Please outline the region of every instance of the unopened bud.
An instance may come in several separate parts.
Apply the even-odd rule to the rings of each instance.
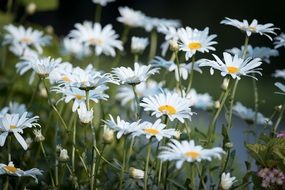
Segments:
[[[176,129],[174,136],[176,139],[180,139],[181,132],[177,130]]]
[[[178,51],[179,50],[179,46],[176,40],[170,40],[169,43],[171,52],[172,51]]]
[[[54,32],[54,28],[50,25],[49,25],[45,27],[45,31],[49,34],[53,34]]]
[[[220,106],[220,101],[215,101],[214,104],[214,108],[219,109],[221,105]]]
[[[108,128],[108,127],[105,126],[104,128],[103,135],[103,140],[105,144],[111,144],[114,140],[114,132],[113,130]]]
[[[227,78],[226,77],[223,81],[222,86],[221,84],[221,89],[225,91],[226,91],[229,85],[229,81],[231,81]]]
[[[225,145],[225,148],[231,149],[233,147],[233,143],[229,142],[228,141]]]
[[[34,130],[33,131],[33,132],[35,136],[35,141],[37,142],[41,142],[45,140],[45,138],[42,134],[40,129],[36,129]]]
[[[37,7],[35,3],[32,2],[30,3],[26,6],[26,10],[27,14],[32,15],[36,12],[36,9]]]
[[[130,176],[134,178],[135,179],[143,179],[144,177],[144,171],[143,171],[139,169],[133,168],[135,167],[131,167],[130,166],[129,171]]]
[[[281,105],[279,105],[275,107],[276,111],[280,112],[281,111],[283,106]]]
[[[59,161],[63,162],[67,162],[69,160],[68,151],[65,149],[61,149],[59,157]]]

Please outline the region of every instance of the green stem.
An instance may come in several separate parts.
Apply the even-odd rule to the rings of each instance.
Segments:
[[[95,22],[100,23],[102,12],[102,6],[99,4],[96,5],[95,16]]]
[[[273,128],[273,131],[275,135],[277,132],[278,127],[283,117],[284,110],[285,106],[285,102],[282,106],[282,108],[279,115],[277,120]]]
[[[74,176],[75,174],[75,157],[76,141],[76,130],[77,120],[75,117],[73,125],[73,130],[72,145],[72,170]]]
[[[200,185],[202,185],[202,189],[206,190],[206,188],[207,190],[206,185],[204,181],[204,178],[200,170],[198,163],[194,164],[196,165],[197,172],[199,176],[200,180]]]
[[[7,5],[7,14],[11,13],[12,11],[13,0],[8,0]]]
[[[228,116],[227,123],[228,121],[227,126],[227,130],[229,130],[232,126],[232,119],[233,105],[236,91],[238,83],[238,80],[236,79],[234,84],[232,92],[230,97],[230,101],[229,99],[230,103]]]
[[[136,64],[139,60],[139,55],[140,54],[136,53],[134,55],[134,61]]]
[[[126,140],[123,136],[123,143],[124,147],[123,156],[123,161],[121,171],[120,177],[119,190],[122,190],[123,189],[124,175],[126,160],[126,149],[125,151],[126,144]]]
[[[158,41],[157,36],[158,38],[156,29],[153,29],[151,32],[151,41],[149,55],[149,60],[153,59],[155,57],[157,48],[157,39]]]
[[[150,157],[151,149],[151,137],[150,139],[147,146],[147,150],[146,161],[145,166],[144,181],[144,190],[147,190],[148,174],[148,170]]]
[[[49,160],[48,158],[42,142],[40,142],[40,146],[44,157],[46,162],[50,169],[49,168],[49,173],[52,185],[53,188],[55,188],[55,186],[54,179],[52,174],[50,165]]]
[[[192,58],[192,62],[190,76],[189,83],[187,88],[187,92],[186,90],[187,94],[191,89],[193,81],[194,75],[194,71],[195,59],[195,55],[193,55]]]
[[[140,114],[139,105],[139,99],[137,94],[135,88],[136,85],[131,85],[132,87],[133,92],[135,97],[136,105],[136,119],[138,119]]]
[[[258,105],[259,99],[258,92],[257,83],[255,79],[253,77],[252,82],[253,82],[254,98],[254,113],[255,111],[254,118],[254,127],[255,129],[257,124],[258,110]]]
[[[248,47],[249,40],[249,36],[246,35],[246,37],[244,43],[244,47],[243,51],[242,58],[245,59]]]
[[[134,137],[132,137],[131,140],[127,155],[126,163],[127,165],[127,169],[129,167],[129,163],[132,152],[133,147],[134,143]]]
[[[100,167],[101,157],[97,157],[96,160],[96,168],[95,175],[95,179],[97,179],[98,174]],[[107,144],[103,144],[102,150],[101,151],[102,156],[103,155],[106,145]],[[97,183],[95,180],[95,187],[97,187]]]
[[[196,190],[196,182],[195,184],[196,177],[194,164],[192,162],[191,167],[190,177],[191,181],[191,186],[192,190]]]
[[[11,137],[9,133],[7,140],[7,155],[8,163],[11,162]]]
[[[178,53],[176,50],[174,53],[175,55],[176,63],[178,71],[178,86],[180,90],[181,96],[183,96],[183,93],[181,80],[180,65],[179,56],[178,58]]]

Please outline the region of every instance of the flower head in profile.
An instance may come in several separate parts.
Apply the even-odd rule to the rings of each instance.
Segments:
[[[161,153],[160,151],[159,158],[163,161],[175,161],[176,163],[176,168],[179,169],[181,168],[184,162],[200,162],[203,160],[207,160],[211,162],[212,158],[216,158],[221,159],[221,154],[225,153],[222,148],[218,147],[213,148],[209,149],[205,149],[201,146],[197,145],[196,146],[194,140],[188,141],[184,141],[180,142],[172,138],[171,142],[161,148]]]
[[[147,65],[140,65],[138,62],[134,63],[134,69],[133,69],[129,67],[122,67],[114,68],[112,71],[112,72],[119,81],[123,84],[136,85],[147,80],[149,77],[149,76],[154,74],[158,72],[160,70],[157,68],[152,68],[152,66],[151,65],[145,66]]]
[[[223,76],[230,75],[233,79],[237,79],[240,80],[240,76],[248,76],[257,79],[256,77],[249,75],[254,73],[257,74],[262,75],[260,71],[262,69],[258,67],[262,64],[262,63],[260,58],[254,58],[256,59],[249,58],[243,59],[241,58],[237,55],[232,56],[232,55],[226,52],[223,53],[224,61],[223,61],[217,56],[213,54],[215,60],[209,60],[204,62],[199,65],[202,66],[207,66],[211,67],[210,71],[212,75],[214,73],[214,69],[221,71],[221,75]]]
[[[258,33],[258,34],[267,36],[271,41],[272,39],[270,35],[276,35],[275,30],[279,29],[275,27],[274,26],[272,23],[262,24],[258,24],[258,22],[255,18],[249,25],[249,22],[246,20],[241,21],[234,19],[233,19],[226,17],[225,19],[221,21],[221,24],[224,24],[233,26],[245,32],[247,36],[251,36],[252,33]]]
[[[42,47],[46,46],[50,41],[51,37],[43,34],[43,32],[37,30],[33,30],[31,27],[27,28],[27,29],[22,26],[17,27],[11,24],[6,26],[5,25],[4,29],[6,32],[3,43],[5,44],[9,44],[11,48],[12,47],[17,47],[17,46],[21,47],[23,51],[22,56],[25,49],[34,50],[38,52],[38,53],[42,53]]]
[[[195,89],[191,89],[189,92],[185,97],[190,99],[193,107],[199,109],[206,110],[211,107],[212,107],[214,103],[212,97],[207,93],[202,93],[204,94],[198,93]]]
[[[282,95],[285,95],[285,85],[279,82],[278,82],[274,84],[276,85],[275,86],[279,88],[282,92],[275,92]]]
[[[35,168],[28,170],[25,171],[19,168],[16,168],[13,163],[14,162],[9,162],[9,164],[8,165],[1,163],[0,164],[0,175],[8,175],[20,177],[32,177],[35,181],[37,184],[38,182],[37,176],[39,176],[43,174],[43,171],[36,168]]]
[[[64,38],[62,43],[63,45],[63,53],[65,54],[69,54],[73,56],[74,56],[79,59],[86,56],[90,55],[91,53],[90,49],[75,39],[72,39],[67,37],[65,38]]]
[[[28,147],[27,144],[23,137],[20,135],[23,133],[24,129],[29,128],[36,127],[40,127],[40,126],[37,122],[39,118],[38,116],[30,117],[32,118],[28,117],[27,118],[28,112],[26,112],[22,114],[6,114],[1,118],[0,119],[0,146],[4,146],[6,139],[9,134],[13,134],[17,140],[23,148],[25,151]]]
[[[146,18],[145,14],[140,11],[137,11],[132,9],[128,7],[119,7],[120,18],[119,16],[117,19],[117,21],[122,23],[128,26],[133,27],[138,27],[143,26],[144,23]]]
[[[178,33],[180,45],[180,50],[186,52],[185,56],[186,60],[187,60],[193,56],[196,52],[200,52],[202,53],[211,51],[209,50],[215,51],[215,48],[212,46],[218,43],[217,42],[212,40],[218,36],[214,34],[213,35],[209,35],[209,29],[208,27],[201,31],[197,29],[193,29],[189,27],[185,27],[187,28],[182,28],[178,29]]]
[[[158,28],[158,32],[159,32],[165,35],[164,39],[166,40],[161,44],[162,54],[162,56],[165,56],[167,51],[168,50],[170,45],[172,44],[170,43],[175,43],[175,45],[179,45],[176,43],[178,42],[178,38],[179,38],[177,33],[177,29],[174,27],[167,27],[163,25],[160,25]]]
[[[274,41],[275,49],[282,47],[285,47],[285,33],[281,33],[279,36],[275,37]]]
[[[245,121],[249,124],[253,124],[255,120],[255,111],[251,109],[246,107],[239,102],[237,102],[233,107],[233,113]],[[270,121],[270,119],[265,117],[263,114],[259,113],[257,113],[257,116],[256,121],[258,125],[263,125],[267,124],[268,125],[272,125],[272,121]]]
[[[122,120],[118,115],[116,121],[110,114],[110,119],[105,121],[106,126],[107,126],[118,133],[117,134],[116,136],[118,140],[119,139],[123,136],[121,135],[127,135],[137,130],[140,126],[140,121],[132,122],[133,123],[127,122],[123,120]]]
[[[109,24],[104,27],[102,27],[100,23],[96,23],[88,22],[87,21],[82,24],[79,23],[75,24],[75,29],[70,32],[69,37],[76,40],[80,43],[82,43],[84,47],[94,48],[96,55],[100,55],[102,54],[113,57],[117,54],[116,53],[115,49],[123,50],[122,41],[118,40],[118,36],[114,30],[113,31],[112,25]]]
[[[135,37],[132,37],[131,42],[131,49],[132,53],[137,54],[142,54],[144,50],[145,50],[149,43],[148,38],[137,37],[133,36]]]
[[[143,179],[144,177],[144,171],[139,169],[133,168],[135,167],[131,167],[130,166],[129,171],[130,176],[134,178],[135,179]]]
[[[226,172],[222,173],[221,180],[221,186],[223,190],[228,190],[232,187],[233,183],[234,183],[238,180],[235,179],[237,178],[233,176],[232,178],[230,173],[224,173]]]
[[[116,0],[92,0],[93,3],[98,4],[102,6],[106,6],[107,4],[115,1]]]
[[[162,123],[160,118],[153,123],[146,121],[142,123],[141,124],[138,130],[134,131],[132,134],[134,136],[145,135],[147,139],[151,139],[149,138],[154,137],[159,141],[163,139],[161,138],[170,138],[176,134],[176,133],[175,129],[166,129],[166,125]]]
[[[77,111],[79,118],[82,123],[87,124],[91,122],[93,118],[93,109],[89,110],[88,111],[86,105],[83,105],[78,108],[80,109],[77,109]]]
[[[272,76],[276,78],[281,78],[285,79],[285,69],[281,70],[276,70],[273,74]]]
[[[184,123],[184,120],[187,119],[191,120],[191,116],[194,114],[191,110],[191,103],[190,99],[184,98],[183,98],[176,93],[167,92],[163,92],[161,93],[153,96],[149,96],[142,99],[142,103],[140,103],[140,106],[144,108],[145,111],[149,111],[152,112],[151,115],[155,115],[157,117],[161,117],[165,115],[172,121],[177,118],[180,122]]]
[[[146,17],[143,24],[143,28],[148,32],[152,31],[153,30],[158,30],[158,28],[162,26],[163,27],[172,27],[176,28],[181,26],[181,24],[180,20],[172,19],[159,18],[153,17]]]

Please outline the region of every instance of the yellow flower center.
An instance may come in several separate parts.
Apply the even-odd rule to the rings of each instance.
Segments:
[[[253,27],[249,26],[248,29],[252,31],[256,31],[256,27]]]
[[[29,44],[32,43],[32,39],[28,37],[24,37],[19,40],[23,43]]]
[[[188,48],[192,50],[196,50],[201,48],[202,46],[200,42],[191,42],[188,44]]]
[[[104,42],[102,40],[94,37],[91,37],[88,41],[90,44],[95,45],[100,45]]]
[[[11,173],[15,173],[17,170],[18,169],[13,166],[5,166],[3,167],[5,171]]]
[[[195,151],[189,151],[184,154],[188,157],[192,157],[190,158],[195,159],[199,157],[200,155],[201,154]]]
[[[145,131],[143,132],[149,133],[147,134],[155,135],[159,134],[159,130],[152,128],[147,128],[143,130]]]
[[[176,109],[172,106],[168,105],[164,105],[159,107],[159,111],[165,113],[165,111],[168,115],[172,115],[176,113]]]
[[[67,82],[71,82],[70,78],[68,76],[64,75],[62,78],[63,81]]]
[[[15,129],[16,127],[16,125],[10,125],[10,129]]]
[[[237,71],[238,73],[239,68],[232,66],[228,66],[230,67],[227,67],[228,72],[232,74],[236,73]]]
[[[76,96],[75,94],[76,99],[81,100],[85,98],[85,96],[77,94]]]

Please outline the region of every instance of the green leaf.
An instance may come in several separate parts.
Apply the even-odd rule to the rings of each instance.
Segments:
[[[58,0],[21,0],[21,3],[25,5],[24,6],[28,5],[30,3],[34,3],[38,6],[37,7],[36,11],[49,11],[54,10],[58,8],[59,2]]]

